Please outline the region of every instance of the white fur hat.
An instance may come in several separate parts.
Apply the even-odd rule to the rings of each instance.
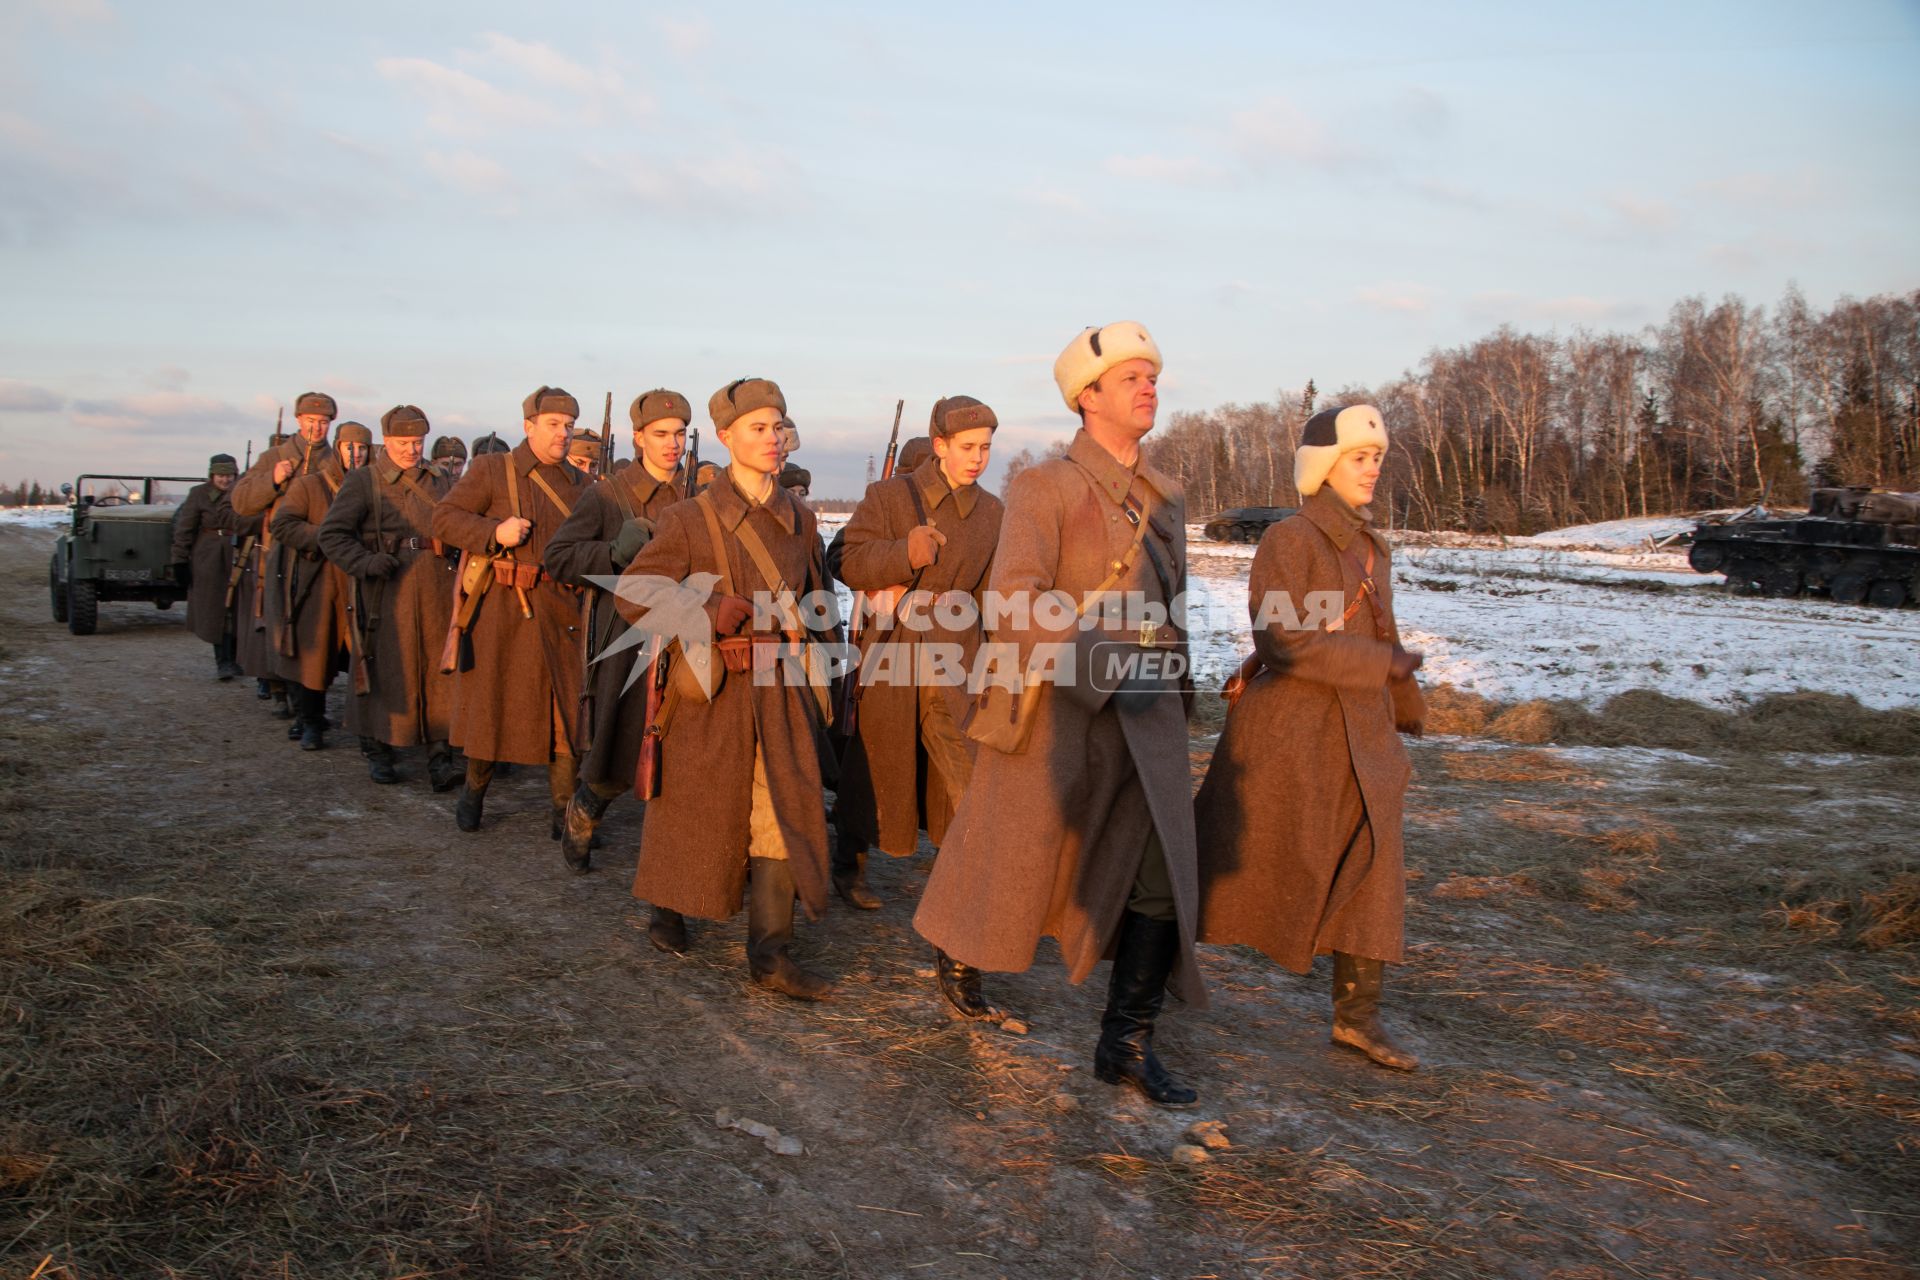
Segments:
[[[1294,457],[1294,482],[1302,497],[1310,496],[1320,489],[1340,456],[1347,452],[1369,447],[1388,448],[1387,432],[1378,409],[1369,404],[1357,404],[1341,408],[1324,410],[1311,417],[1305,425]]]
[[[1109,369],[1128,360],[1140,358],[1150,361],[1157,373],[1163,368],[1159,348],[1143,326],[1136,322],[1115,322],[1100,328],[1089,327],[1076,336],[1054,362],[1054,377],[1069,411],[1079,412],[1078,395]]]

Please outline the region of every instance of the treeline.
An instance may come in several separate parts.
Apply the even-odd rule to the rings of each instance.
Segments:
[[[21,481],[11,487],[0,482],[0,507],[38,506],[56,504],[65,501],[55,488],[44,486],[38,481]]]
[[[1175,415],[1147,440],[1149,459],[1182,480],[1194,519],[1224,507],[1297,503],[1291,480],[1294,443],[1312,409],[1366,400],[1379,405],[1393,438],[1380,516],[1397,526],[1520,534],[1587,522],[1769,502],[1782,505],[1804,502],[1810,484],[1847,483],[1920,490],[1920,291],[1840,301],[1820,315],[1793,289],[1771,312],[1730,297],[1713,306],[1698,297],[1676,303],[1665,323],[1636,336],[1614,333],[1528,334],[1504,327],[1468,346],[1431,352],[1418,370],[1375,388],[1349,387],[1324,397],[1312,386],[1274,401]],[[1009,474],[1035,459],[1028,453],[1010,459]]]

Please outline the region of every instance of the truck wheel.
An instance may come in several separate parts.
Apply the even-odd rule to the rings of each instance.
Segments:
[[[54,552],[50,560],[49,577],[52,614],[55,623],[65,623],[68,618],[68,604],[65,586],[60,580],[59,569],[59,552]]]
[[[1904,584],[1896,579],[1880,579],[1873,582],[1868,593],[1868,599],[1873,605],[1884,608],[1897,608],[1907,599],[1907,592]]]
[[[97,629],[98,591],[96,583],[70,580],[68,584],[68,626],[71,633],[77,636],[92,635]]]
[[[1856,572],[1847,572],[1834,577],[1830,587],[1830,597],[1835,603],[1850,606],[1856,606],[1864,603],[1867,598],[1869,587],[1869,580],[1863,575]]]

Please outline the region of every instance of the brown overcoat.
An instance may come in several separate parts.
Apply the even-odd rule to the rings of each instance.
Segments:
[[[187,624],[198,638],[210,644],[220,644],[228,629],[224,596],[235,553],[233,536],[240,523],[231,506],[228,495],[209,481],[193,487],[174,515],[171,561],[190,563],[192,578],[187,600]]]
[[[1074,689],[1043,683],[1027,748],[1018,755],[979,745],[969,790],[962,798],[915,917],[917,931],[955,959],[990,971],[1028,969],[1043,934],[1057,938],[1072,982],[1079,983],[1111,952],[1144,849],[1158,831],[1179,923],[1180,949],[1169,988],[1196,1006],[1207,999],[1193,953],[1198,907],[1185,702],[1176,690],[1121,704],[1086,690],[1083,680]],[[1134,539],[1124,503],[1145,511],[1153,554],[1141,553],[1113,590],[1167,603],[1186,589],[1185,500],[1177,484],[1143,460],[1129,471],[1082,429],[1065,457],[1020,471],[1010,485],[988,588],[1001,598],[1033,601],[1046,594],[1069,609],[1107,578]],[[1061,633],[1042,627],[1037,609],[1026,625],[995,628],[992,640],[1017,643],[1024,661],[1037,644],[1060,642]],[[1124,632],[1081,633],[1082,660],[1094,638],[1125,645]]]
[[[589,739],[581,764],[580,779],[593,783],[634,783],[645,724],[647,689],[644,675],[627,687],[638,652],[632,647],[607,652],[630,628],[614,606],[612,595],[592,585],[590,576],[617,576],[622,570],[612,559],[612,542],[629,518],[652,519],[686,494],[684,467],[666,481],[658,481],[644,465],[626,465],[588,490],[545,548],[544,568],[559,580],[600,595],[594,612],[593,660],[586,673],[592,691]]]
[[[317,471],[295,480],[275,506],[271,526],[276,555],[282,565],[281,578],[274,588],[280,594],[280,626],[275,635],[280,677],[311,690],[324,690],[347,665],[348,578],[324,557],[318,542],[319,529],[345,476],[334,458]]]
[[[578,701],[582,676],[581,629],[584,625],[581,594],[541,572],[537,583],[524,592],[532,617],[525,616],[515,589],[497,580],[479,605],[470,632],[473,663],[456,674],[449,740],[471,758],[545,765],[559,755],[576,754]],[[586,490],[578,469],[565,463],[541,464],[524,440],[509,453],[479,456],[435,508],[431,535],[471,555],[497,557],[539,569],[546,545]],[[515,513],[508,479],[512,467],[520,515],[533,523],[525,543],[508,551],[493,540],[497,525]]]
[[[236,601],[236,659],[249,677],[275,679],[283,678],[274,640],[279,625],[284,597],[280,587],[283,565],[273,543],[271,524],[275,507],[295,482],[330,462],[335,454],[328,440],[310,444],[299,436],[266,450],[237,481],[229,494],[231,506],[238,516],[258,518],[258,539],[244,571]],[[294,469],[284,484],[275,485],[272,473],[280,460],[293,461]]]
[[[906,620],[927,622],[924,629],[895,622],[891,613],[867,620],[861,668],[866,680],[861,690],[855,732],[842,755],[834,816],[842,834],[896,856],[912,855],[923,827],[936,847],[943,842],[957,797],[949,797],[920,744],[918,688],[912,683],[917,647],[939,645],[966,670],[978,650],[982,633],[978,618],[1004,509],[998,497],[976,484],[954,491],[933,458],[914,471],[871,484],[838,539],[838,563],[829,567],[856,593],[910,585],[919,599],[907,609]],[[915,574],[908,557],[908,534],[924,520],[948,537],[934,563]],[[964,684],[944,688],[955,724],[959,723],[968,703]],[[972,625],[948,626],[962,615],[955,594],[971,601]]]
[[[1395,720],[1414,728],[1421,719],[1420,695],[1412,680],[1389,682],[1389,662],[1398,634],[1392,611],[1391,565],[1388,544],[1326,488],[1264,534],[1249,573],[1250,614],[1257,618],[1265,601],[1271,620],[1253,630],[1254,647],[1266,666],[1232,708],[1196,801],[1205,942],[1250,944],[1296,972],[1307,973],[1315,955],[1338,951],[1395,963],[1403,958],[1404,875],[1401,814],[1411,768]],[[1380,620],[1364,602],[1339,629],[1326,629],[1358,596],[1368,543],[1373,543]],[[1312,592],[1334,607],[1314,614]]]
[[[435,551],[431,531],[435,506],[452,485],[437,469],[422,465],[403,473],[381,450],[369,464],[349,474],[320,528],[319,545],[330,561],[359,584],[348,598],[356,667],[365,665],[367,693],[349,693],[346,720],[348,731],[397,747],[439,743],[448,738],[455,677],[440,671],[440,657],[451,615],[455,566],[450,556]],[[401,562],[398,571],[384,580],[365,577],[366,562],[378,551],[393,555]]]
[[[822,784],[826,728],[814,692],[782,664],[773,683],[757,684],[751,674],[727,673],[714,699],[681,698],[661,749],[661,794],[648,803],[633,893],[642,900],[701,918],[727,919],[740,909],[746,879],[754,753],[760,748],[770,796],[801,904],[810,918],[818,919],[827,908],[828,856]],[[740,542],[739,527],[749,520],[789,589],[822,604],[822,611],[801,610],[811,639],[835,643],[839,633],[815,515],[777,485],[764,505],[750,503],[724,472],[700,498],[671,505],[660,513],[654,538],[625,569],[618,609],[633,624],[695,573],[721,577],[714,590],[747,597],[774,591]],[[716,558],[701,501],[710,501],[720,525],[726,564]],[[711,629],[714,604],[710,598],[704,606]]]

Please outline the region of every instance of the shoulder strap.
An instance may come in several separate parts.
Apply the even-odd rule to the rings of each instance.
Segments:
[[[339,482],[334,480],[330,475],[323,471],[320,473],[322,481],[328,489],[330,497],[337,497],[341,486]]]
[[[764,579],[773,589],[789,629],[797,635],[804,630],[793,598],[794,594],[782,576],[761,539],[750,526],[751,512],[738,527],[738,537]]]
[[[924,504],[924,497],[914,477],[910,474],[905,478],[908,490],[916,515],[917,524],[924,525],[929,523],[928,513]]]
[[[1341,629],[1350,621],[1363,602],[1369,604],[1375,627],[1376,637],[1385,640],[1390,638],[1378,596],[1378,589],[1373,577],[1375,563],[1374,546],[1372,539],[1361,533],[1366,541],[1366,553],[1364,563],[1353,552],[1351,546],[1345,549],[1336,548],[1337,552],[1360,576],[1359,596],[1348,605],[1340,619]]]
[[[1137,560],[1150,522],[1145,512],[1137,508],[1130,493],[1122,503],[1127,515],[1134,526],[1134,536],[1126,551],[1105,579],[1084,596],[1076,606],[1076,615],[1083,615],[1090,604],[1121,581]],[[1090,470],[1077,460],[1073,460],[1098,496],[1105,496]]]
[[[716,511],[707,493],[703,491],[696,499],[704,517],[710,537],[723,592],[727,594],[735,594],[724,539]]]
[[[635,499],[637,495],[631,483],[624,480],[618,475],[608,477],[607,483],[627,520],[637,519],[638,511]],[[633,465],[644,465],[637,463]]]
[[[560,511],[563,519],[571,515],[570,505],[564,501],[540,472],[537,463],[530,475],[532,479]]]
[[[430,496],[408,472],[402,470],[398,475],[400,483],[406,486],[411,493],[425,503],[430,508],[437,505],[437,500]]]

